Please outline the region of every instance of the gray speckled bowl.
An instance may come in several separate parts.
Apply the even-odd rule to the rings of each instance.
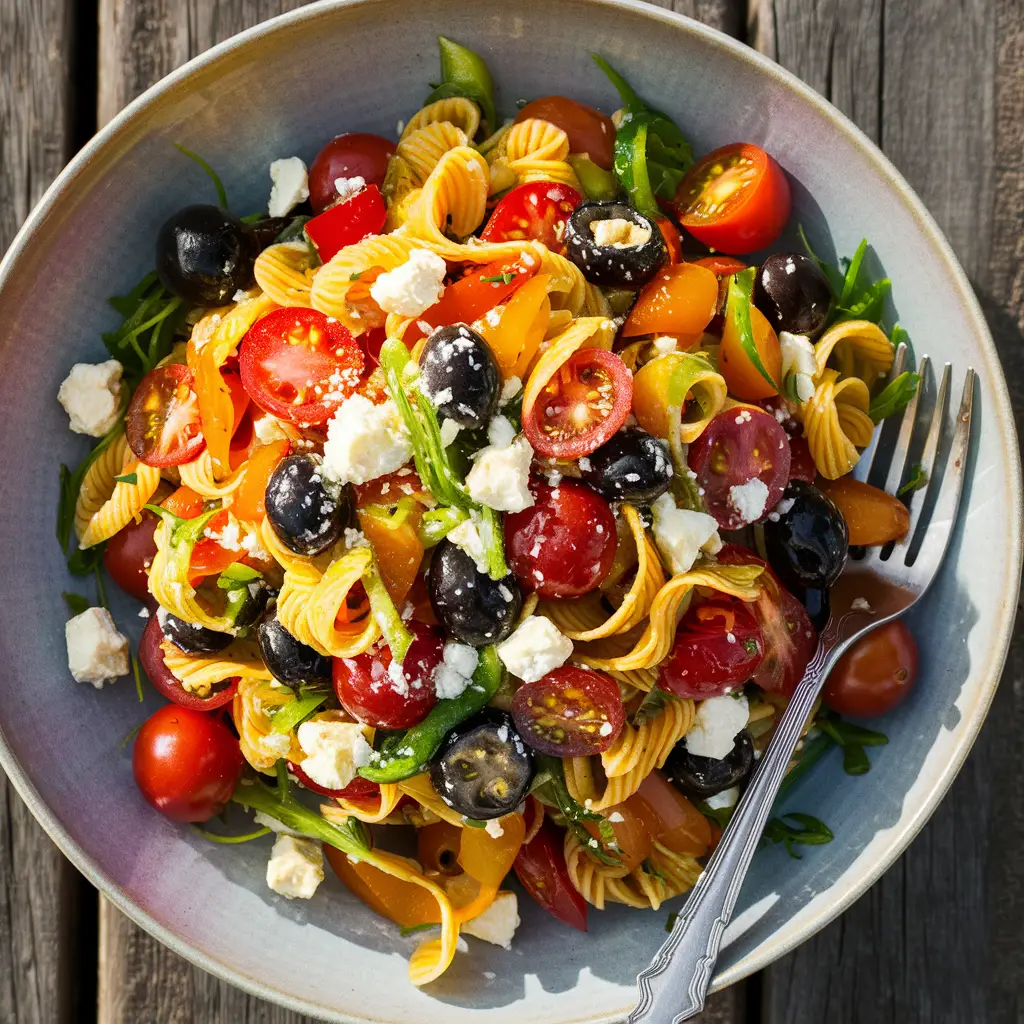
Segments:
[[[872,751],[873,770],[866,778],[847,778],[834,761],[823,763],[794,789],[788,804],[828,820],[837,839],[793,862],[779,849],[757,857],[719,965],[718,986],[731,983],[785,953],[843,910],[896,858],[935,808],[975,738],[1000,675],[1013,619],[1019,574],[1021,495],[1017,444],[998,360],[968,281],[921,203],[876,149],[826,102],[771,63],[722,36],[665,11],[620,0],[436,0],[369,0],[311,6],[241,35],[177,71],[125,110],[70,164],[31,216],[0,269],[0,367],[6,378],[5,442],[0,459],[0,537],[6,564],[0,647],[4,691],[0,709],[0,761],[55,842],[122,910],[199,965],[269,999],[339,1021],[471,1022],[499,1010],[503,1019],[552,1024],[619,1020],[633,1001],[635,975],[663,939],[665,915],[618,908],[594,915],[586,937],[555,923],[528,902],[512,953],[477,943],[427,992],[408,986],[404,958],[413,946],[330,881],[311,903],[290,903],[269,892],[263,880],[267,841],[235,848],[210,846],[147,808],[134,787],[122,740],[156,703],[140,708],[128,680],[102,693],[73,683],[66,670],[61,592],[70,585],[52,533],[59,461],[76,462],[86,450],[55,401],[56,388],[72,361],[102,356],[98,334],[115,322],[104,298],[125,291],[149,268],[155,232],[168,214],[187,202],[212,200],[209,182],[171,145],[177,141],[202,154],[224,176],[235,210],[256,210],[267,202],[269,161],[296,153],[309,160],[328,137],[342,130],[391,131],[417,108],[438,68],[434,36],[441,31],[478,49],[489,60],[506,112],[519,98],[560,92],[611,110],[616,97],[587,54],[599,50],[627,75],[639,92],[675,116],[699,152],[738,139],[757,141],[778,157],[795,182],[796,215],[816,241],[848,255],[866,234],[894,284],[895,310],[919,351],[978,368],[981,400],[965,516],[941,578],[914,618],[923,658],[922,678],[912,699],[885,722],[891,745]],[[122,623],[139,623],[127,601],[117,612]]]

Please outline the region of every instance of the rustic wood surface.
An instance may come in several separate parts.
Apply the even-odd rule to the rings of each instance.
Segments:
[[[1019,418],[1024,400],[1024,0],[678,0],[656,0],[660,4],[744,39],[789,68],[834,102],[880,144],[915,187],[948,235],[978,292],[1002,356]],[[996,1024],[1024,1022],[1024,809],[1019,794],[1023,772],[1018,737],[1024,733],[1024,636],[1017,636],[993,713],[948,799],[902,859],[846,915],[762,975],[712,999],[702,1024],[917,1024]],[[102,1023],[298,1024],[306,1019],[254,999],[190,966],[122,917],[63,860],[7,784],[0,782],[0,1024],[98,1020]],[[0,251],[46,186],[82,142],[128,101],[185,60],[249,25],[302,5],[301,0],[0,0]]]

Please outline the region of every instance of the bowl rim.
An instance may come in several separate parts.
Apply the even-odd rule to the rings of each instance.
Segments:
[[[1022,562],[1022,518],[1024,514],[1020,462],[1014,416],[999,357],[976,295],[951,246],[917,194],[877,145],[843,113],[785,68],[740,41],[684,15],[637,0],[585,0],[593,4],[625,10],[684,31],[711,48],[726,51],[767,75],[818,112],[865,154],[909,210],[948,271],[981,348],[990,393],[986,395],[1003,427],[1001,435],[1013,504],[1008,551],[1010,598],[1019,594]],[[956,778],[987,716],[1009,651],[1017,602],[1009,598],[1001,603],[981,693],[958,727],[959,736],[943,771],[929,786],[908,818],[905,811],[883,855],[855,877],[849,869],[827,889],[835,898],[795,926],[783,928],[715,978],[712,989],[717,991],[763,968],[797,947],[844,912],[881,877],[916,837]],[[81,175],[144,113],[198,72],[282,30],[331,16],[346,7],[391,2],[387,0],[320,0],[250,27],[185,62],[126,105],[81,148],[45,191],[13,239],[0,263],[0,291],[38,230]],[[367,1020],[275,988],[228,965],[193,946],[156,920],[99,868],[48,807],[20,765],[0,728],[0,763],[15,790],[53,842],[80,872],[131,920],[194,965],[254,995],[302,1013],[312,1014],[343,1024],[366,1024]],[[590,1019],[590,1024],[611,1024],[629,1013],[632,1003],[609,1016]]]

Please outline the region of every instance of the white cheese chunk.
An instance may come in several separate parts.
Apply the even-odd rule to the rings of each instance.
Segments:
[[[273,183],[268,204],[268,212],[271,217],[282,217],[288,214],[291,210],[309,197],[308,176],[306,165],[298,156],[273,161],[270,165],[270,176]]]
[[[362,484],[400,469],[412,456],[412,445],[401,416],[394,402],[389,400],[378,406],[362,395],[354,394],[344,401],[329,422],[322,472],[326,479],[340,486],[346,483]]]
[[[501,392],[499,398],[499,407],[502,407],[510,403],[515,396],[521,391],[523,386],[520,378],[516,376],[512,376],[503,383]]]
[[[470,683],[479,659],[478,651],[471,646],[449,640],[444,646],[441,664],[437,666],[434,675],[434,687],[438,699],[452,699],[461,695]]]
[[[565,663],[573,653],[573,643],[545,616],[530,615],[524,619],[511,636],[497,646],[499,656],[511,674],[528,683],[534,682]]]
[[[116,629],[108,610],[97,607],[92,607],[67,621],[65,628],[69,669],[74,679],[79,682],[90,683],[99,690],[106,683],[129,673],[129,640]]]
[[[611,246],[616,248],[635,247],[647,243],[651,237],[651,229],[626,218],[615,218],[591,221],[590,227],[596,246]]]
[[[512,940],[520,922],[516,893],[508,891],[499,891],[493,903],[482,913],[462,926],[461,933],[510,949]]]
[[[687,749],[693,755],[719,759],[725,758],[733,749],[736,735],[746,727],[749,717],[749,706],[746,696],[726,695],[705,700],[698,705],[695,721],[689,732],[684,737]]]
[[[343,789],[353,781],[359,768],[369,763],[372,750],[364,734],[364,728],[361,724],[314,718],[301,724],[296,732],[299,744],[305,756],[300,766],[313,782],[328,789],[337,790]]]
[[[493,838],[497,839],[504,835],[504,830],[498,818],[486,820],[485,827],[485,831]]]
[[[490,446],[499,449],[510,447],[515,439],[516,433],[514,426],[508,418],[503,415],[496,415],[490,421],[488,427],[488,441]]]
[[[260,751],[268,756],[276,759],[287,758],[291,748],[291,739],[290,734],[270,732],[259,737],[257,744]]]
[[[701,551],[713,553],[721,548],[717,521],[709,514],[677,508],[670,494],[663,494],[651,505],[654,518],[653,532],[656,545],[674,575],[690,571]]]
[[[274,843],[266,874],[267,884],[272,890],[289,899],[299,898],[308,899],[313,896],[324,877],[323,855],[319,844],[312,840],[281,834]]]
[[[336,178],[334,182],[335,188],[339,201],[344,202],[351,198],[366,187],[366,182],[364,176],[353,176],[351,177],[342,177]]]
[[[742,484],[734,485],[729,488],[729,502],[746,524],[755,522],[763,516],[769,496],[769,490],[766,484],[758,478],[754,477]]]
[[[460,523],[447,534],[448,539],[472,558],[481,573],[487,573],[488,569],[486,555],[486,548],[477,522],[471,518]]]
[[[266,813],[258,810],[254,815],[254,821],[257,825],[270,828],[273,832],[283,835],[300,836],[301,834],[293,831],[277,819]]]
[[[528,487],[533,450],[525,436],[521,436],[507,447],[488,446],[479,453],[466,479],[466,483],[470,496],[478,503],[499,511],[517,512],[534,505],[534,498]]]
[[[781,371],[783,379],[790,373],[795,374],[796,391],[799,402],[804,403],[813,398],[814,390],[813,379],[817,372],[817,367],[813,345],[808,336],[783,331],[778,334],[782,359]]]
[[[446,263],[441,257],[426,249],[413,249],[410,254],[408,260],[391,271],[381,275],[371,284],[370,294],[384,312],[397,314],[406,317],[417,317],[441,298],[444,290],[443,280],[447,272]]]
[[[117,421],[120,408],[122,366],[117,360],[108,360],[98,364],[79,363],[74,365],[58,391],[58,400],[68,414],[70,429],[74,432],[100,438],[110,431]]]
[[[739,798],[739,791],[738,787],[732,787],[707,798],[706,802],[709,807],[714,810],[734,808]]]
[[[258,441],[262,444],[269,444],[281,440],[292,440],[294,436],[287,431],[285,421],[268,413],[253,418],[253,430]]]

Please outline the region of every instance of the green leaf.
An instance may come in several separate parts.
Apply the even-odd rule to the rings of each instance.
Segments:
[[[305,231],[306,224],[312,219],[309,215],[304,214],[300,214],[292,217],[288,224],[274,239],[275,243],[306,240]],[[315,247],[311,247],[311,254],[315,255],[316,252]]]
[[[236,589],[241,586],[262,578],[262,573],[244,563],[234,562],[222,571],[217,578],[217,587],[226,590]]]
[[[139,703],[143,703],[145,699],[144,689],[142,679],[142,672],[139,658],[135,652],[131,650],[130,654],[133,678],[135,683],[137,696]]]
[[[194,546],[201,539],[209,521],[222,510],[218,507],[209,509],[193,519],[183,519],[161,506],[146,504],[145,508],[159,516],[165,523],[170,531],[167,544],[168,552],[167,572],[172,579],[182,579],[186,577]]]
[[[803,859],[793,850],[793,845],[818,845],[830,843],[834,837],[830,829],[816,817],[798,812],[790,812],[779,817],[770,819],[765,826],[762,838],[766,843],[782,843],[790,856],[796,859]]]
[[[645,859],[641,864],[641,868],[646,874],[650,875],[667,885],[667,881],[665,877],[649,859]]]
[[[749,267],[729,278],[726,315],[733,324],[745,354],[754,367],[771,387],[778,390],[778,384],[774,381],[764,365],[757,350],[754,339],[751,318],[751,304],[756,268]]]
[[[483,283],[495,283],[510,284],[515,275],[511,272],[504,273],[491,276],[483,277],[479,280]]]
[[[906,483],[898,489],[897,496],[902,497],[926,486],[929,479],[928,475],[920,464],[916,464],[912,469],[909,477]]]
[[[870,762],[863,747],[852,745],[843,747],[843,766],[846,774],[854,776],[866,774],[870,769]]]
[[[225,189],[220,178],[208,163],[196,154],[179,144],[175,144],[177,149],[185,155],[197,163],[211,178],[216,190],[219,204],[223,210],[228,210],[228,203]]]
[[[645,695],[641,703],[632,716],[632,725],[638,727],[658,717],[668,705],[679,699],[656,685]]]
[[[781,800],[782,795],[786,792],[819,761],[824,754],[833,747],[833,740],[827,734],[820,734],[809,740],[805,740],[803,748],[795,755],[796,763],[790,769],[781,783],[776,801],[776,807]]]
[[[81,576],[93,575],[101,562],[103,545],[97,545],[87,549],[76,549],[67,559],[68,568],[72,575]]]
[[[624,107],[627,111],[638,112],[645,110],[646,106],[629,84],[604,58],[594,52],[590,54],[597,65],[609,79],[618,92]]]
[[[408,926],[402,926],[400,929],[400,935],[403,937],[408,937],[416,934],[434,929],[439,927],[439,923],[425,922],[420,924]]]
[[[137,473],[135,472],[130,473],[119,476],[115,476],[115,481],[131,485],[137,485]]]
[[[81,595],[74,593],[66,592],[62,592],[62,596],[66,603],[70,612],[74,616],[80,615],[87,610],[91,606],[89,600]]]
[[[287,734],[308,718],[328,699],[329,693],[324,690],[311,692],[297,697],[292,701],[284,705],[273,715],[271,731],[276,734]]]
[[[837,300],[839,307],[848,306],[852,299],[863,260],[867,250],[867,239],[862,239],[852,259],[849,261],[841,290]]]
[[[103,334],[102,339],[109,353],[124,365],[124,377],[130,390],[171,351],[176,337],[186,337],[186,317],[190,307],[185,306],[182,300],[165,289],[154,272],[145,276],[128,296],[110,298],[109,303],[125,319],[117,330]]]
[[[844,275],[837,267],[818,257],[808,241],[802,225],[798,225],[797,230],[800,238],[809,257],[815,262],[826,278],[834,295],[838,294],[842,290],[844,282]]]
[[[465,826],[477,829],[485,829],[487,822],[464,817],[462,822]]]
[[[919,374],[909,371],[905,371],[892,380],[870,403],[869,416],[875,424],[905,408],[915,394],[921,379]]]
[[[490,134],[498,127],[494,97],[494,82],[486,63],[477,53],[443,36],[438,36],[442,80],[427,99],[427,103],[454,96],[464,96],[474,101],[481,107],[484,134]]]
[[[273,832],[270,828],[265,826],[253,832],[247,834],[235,836],[223,836],[204,830],[193,824],[191,827],[194,832],[205,839],[212,842],[228,845],[238,844],[254,840],[262,837]]]

